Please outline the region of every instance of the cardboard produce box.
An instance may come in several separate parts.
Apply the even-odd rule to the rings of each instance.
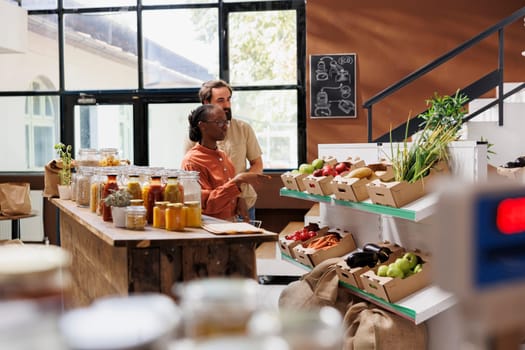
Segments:
[[[502,167],[497,167],[497,174],[501,176],[503,176],[511,180],[517,181],[523,183],[525,183],[525,167],[508,168]]]
[[[299,244],[303,242],[299,240],[294,240],[286,239],[286,235],[293,234],[295,230],[294,231],[285,233],[280,235],[278,244],[280,249],[281,253],[295,259],[295,254],[293,248]],[[319,229],[315,232],[317,233],[316,237],[324,235],[328,231],[328,227],[324,227]],[[305,227],[308,227],[308,225],[300,228],[301,230]]]
[[[403,207],[403,206],[420,198],[426,194],[425,190],[424,181],[425,177],[413,183],[409,183],[404,181],[400,181],[384,182],[379,179],[374,180],[366,184],[367,191],[370,198],[373,203],[397,208]]]
[[[321,262],[329,258],[340,257],[356,249],[356,245],[351,233],[341,233],[334,230],[329,230],[325,235],[336,232],[340,234],[342,237],[339,243],[327,249],[321,249],[305,248],[308,244],[312,242],[315,238],[307,241],[302,244],[297,245],[293,248],[296,260],[306,266],[315,267]]]
[[[358,288],[364,289],[360,276],[364,273],[371,269],[371,268],[367,266],[363,267],[358,267],[350,268],[346,261],[347,256],[345,256],[336,264],[336,271],[340,281]],[[405,249],[399,245],[395,244],[386,241],[381,243],[375,243],[378,245],[384,247],[388,247],[392,252],[390,255],[388,260],[381,264],[388,264],[395,261],[399,257],[405,253]]]
[[[305,190],[305,186],[303,180],[309,174],[295,173],[289,171],[282,174],[281,175],[281,179],[285,187],[290,190],[301,191],[301,192]]]
[[[332,191],[334,195],[335,199],[340,200],[358,202],[365,200],[369,198],[368,192],[366,186],[371,180],[364,178],[351,178],[339,176],[336,176],[330,183],[332,187]]]
[[[421,271],[404,278],[382,277],[377,275],[378,266],[360,275],[360,277],[365,291],[389,302],[394,303],[427,286],[431,283],[431,262],[429,256],[418,251],[414,252],[423,259],[423,263]]]
[[[316,177],[312,175],[307,175],[303,180],[305,191],[311,194],[327,196],[331,195],[333,193],[331,184],[330,183],[334,177],[330,175],[331,176],[324,176]]]
[[[373,203],[388,206],[399,208],[422,197],[427,193],[426,188],[433,181],[440,175],[450,174],[450,169],[446,161],[440,161],[431,168],[429,174],[413,183],[409,183],[405,181],[395,181],[385,182],[385,178],[373,180],[366,185],[370,199]]]
[[[357,178],[341,176],[337,176],[331,181],[332,189],[335,199],[348,201],[359,202],[369,198],[369,194],[366,185],[370,182],[376,179],[379,179],[383,181],[388,181],[392,180],[394,175],[392,166],[382,163],[376,163],[365,166],[372,170],[372,175],[366,178]]]

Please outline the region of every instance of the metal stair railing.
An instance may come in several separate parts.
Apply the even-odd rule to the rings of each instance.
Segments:
[[[503,90],[504,56],[504,28],[525,16],[525,6],[509,16],[472,38],[417,70],[368,99],[362,106],[368,110],[368,142],[383,142],[392,139],[392,141],[402,141],[405,137],[406,127],[406,123],[397,127],[387,134],[381,136],[374,140],[372,136],[373,124],[373,105],[377,103],[426,74],[452,59],[466,50],[474,46],[487,37],[497,32],[498,34],[498,68],[459,91],[467,96],[469,101],[479,97],[494,88],[498,86],[498,92],[496,100],[489,105],[493,106],[498,105],[498,124],[503,126],[503,102],[505,98],[512,95],[525,88],[525,83],[505,94]],[[416,132],[421,121],[416,117],[409,120],[410,124],[408,130],[410,135]],[[470,120],[474,114],[468,115],[465,119]],[[482,112],[476,111],[477,115]],[[491,107],[484,107],[485,110]]]

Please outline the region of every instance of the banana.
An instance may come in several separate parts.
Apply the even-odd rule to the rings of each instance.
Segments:
[[[360,167],[349,172],[346,177],[353,178],[357,178],[361,179],[363,178],[367,178],[373,174],[373,170],[367,167]]]

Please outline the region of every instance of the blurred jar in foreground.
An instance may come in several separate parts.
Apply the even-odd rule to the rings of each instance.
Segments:
[[[69,272],[70,260],[70,254],[62,248],[50,245],[6,244],[0,246],[0,349],[43,349],[66,350],[58,330],[58,319],[69,296],[70,276]]]
[[[181,310],[170,297],[162,294],[147,293],[127,296],[114,296],[98,299],[88,307],[76,309],[67,312],[60,318],[59,327],[61,333],[70,350],[128,350],[132,349],[151,350],[165,349],[168,343],[177,336],[181,318]]]
[[[183,315],[183,333],[185,337],[199,340],[216,337],[246,335],[248,322],[256,310],[257,306],[257,295],[258,285],[255,280],[239,278],[208,278],[187,282],[175,288],[174,293],[180,296],[180,303]]]
[[[291,350],[342,350],[344,329],[342,316],[337,309],[328,306],[313,310],[295,310],[261,311],[256,313],[249,323],[248,329],[251,336],[262,337],[276,336],[282,338],[288,345]]]

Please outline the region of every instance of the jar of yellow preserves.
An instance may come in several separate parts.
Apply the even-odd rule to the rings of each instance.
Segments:
[[[133,174],[129,175],[126,187],[131,196],[132,199],[143,199],[142,190],[141,185],[139,181],[139,175]]]
[[[156,201],[153,210],[153,227],[156,228],[165,229],[166,227],[166,223],[165,219],[167,206],[170,202],[162,201]]]
[[[163,193],[163,197],[164,201],[167,201],[171,203],[182,203],[184,195],[182,185],[178,180],[178,176],[168,176],[167,182],[164,188]]]
[[[185,226],[186,222],[185,213],[182,203],[169,203],[167,206],[165,218],[166,220],[166,229],[170,231],[184,231]]]
[[[186,226],[189,227],[202,227],[201,206],[200,201],[189,201],[184,203],[186,215],[185,214],[186,220]]]

